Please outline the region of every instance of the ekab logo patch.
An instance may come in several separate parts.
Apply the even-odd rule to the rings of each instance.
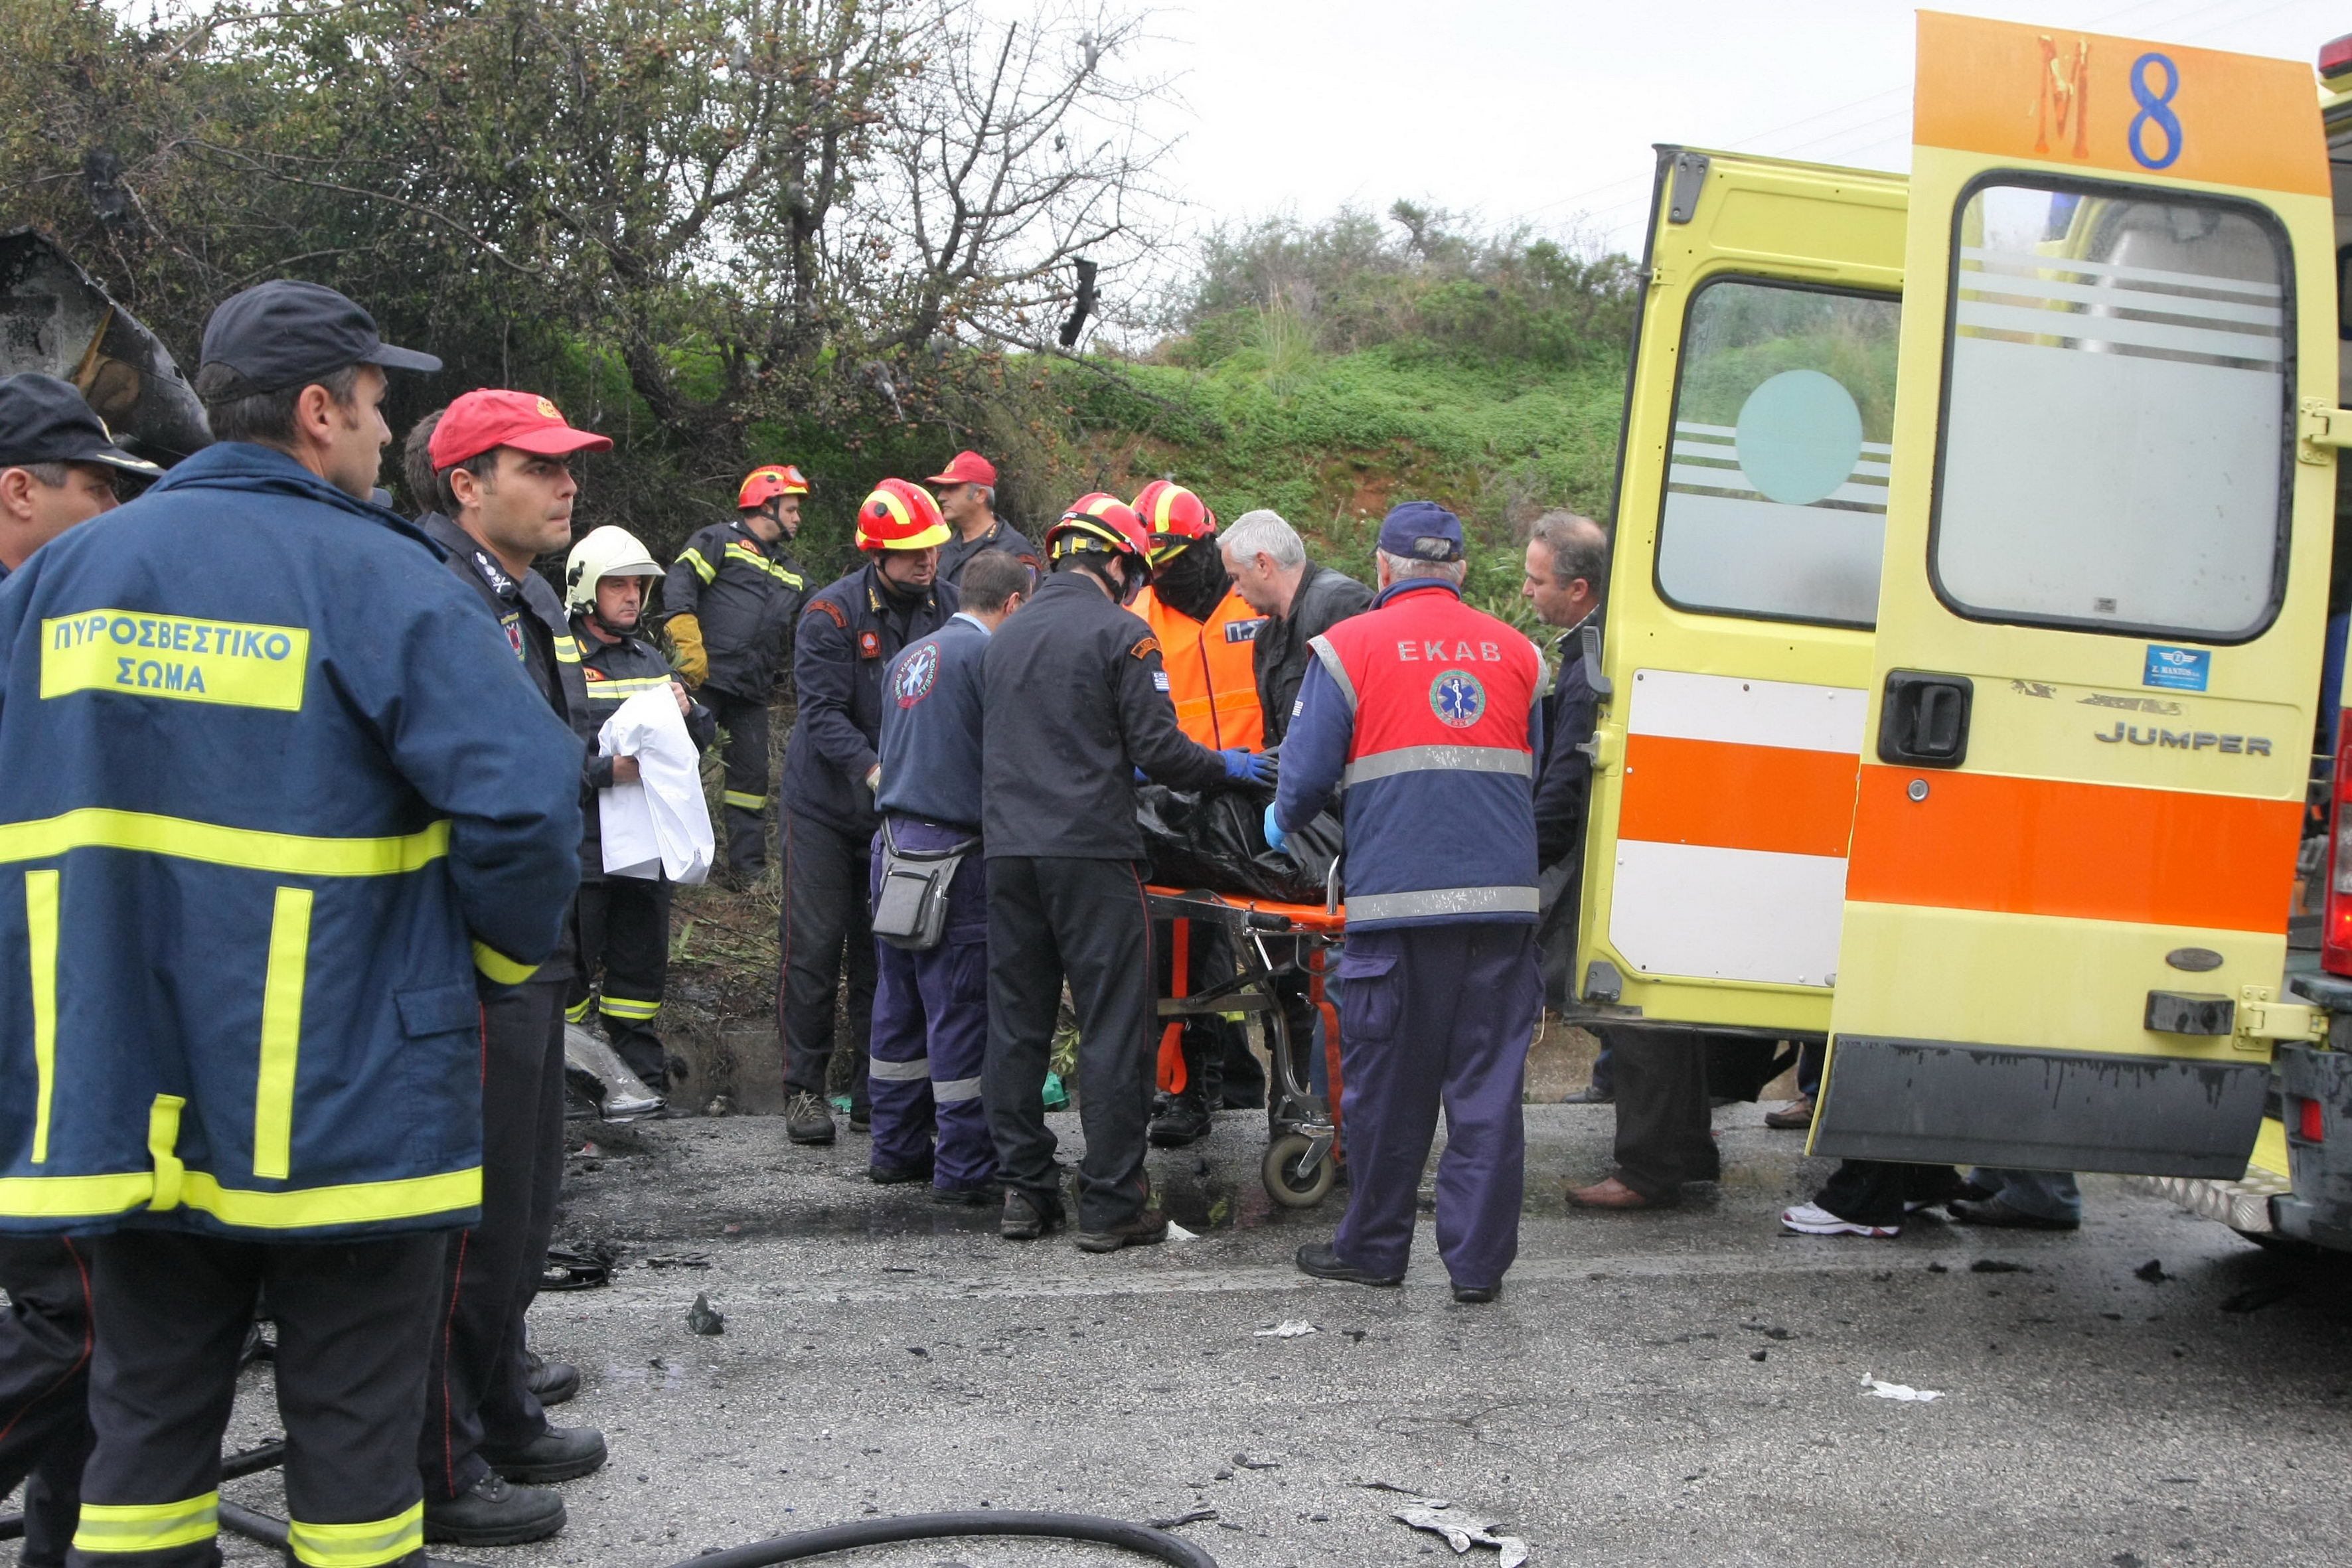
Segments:
[[[893,693],[900,709],[911,709],[930,694],[940,666],[940,653],[936,644],[925,643],[913,649],[898,666],[893,679]]]
[[[1475,723],[1485,711],[1486,700],[1482,683],[1467,670],[1454,668],[1444,671],[1434,678],[1429,689],[1429,702],[1433,714],[1442,722],[1453,728],[1466,728]]]

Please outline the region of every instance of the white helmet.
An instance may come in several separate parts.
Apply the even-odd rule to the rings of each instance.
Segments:
[[[593,609],[598,581],[610,576],[659,577],[665,574],[640,542],[626,531],[614,525],[602,525],[591,531],[574,545],[567,559],[565,580],[566,609],[577,613]]]

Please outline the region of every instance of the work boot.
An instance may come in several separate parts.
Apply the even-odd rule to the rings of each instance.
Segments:
[[[1092,1253],[1108,1253],[1125,1247],[1160,1244],[1167,1238],[1169,1225],[1164,1214],[1156,1207],[1148,1207],[1129,1219],[1106,1228],[1079,1231],[1074,1238],[1077,1249]]]
[[[1402,1277],[1379,1275],[1341,1259],[1331,1244],[1306,1244],[1296,1250],[1295,1264],[1301,1271],[1316,1278],[1355,1283],[1380,1288],[1392,1288],[1402,1284]]]
[[[1185,1146],[1207,1137],[1214,1128],[1204,1094],[1188,1091],[1169,1098],[1165,1108],[1150,1124],[1148,1138],[1153,1146],[1171,1148]]]
[[[1810,1128],[1813,1119],[1815,1102],[1812,1096],[1804,1096],[1785,1105],[1782,1109],[1766,1113],[1763,1119],[1766,1128],[1780,1131],[1804,1131]]]
[[[588,1426],[567,1428],[551,1426],[538,1436],[514,1447],[498,1447],[486,1442],[478,1452],[493,1469],[510,1481],[540,1483],[561,1481],[588,1475],[604,1465],[607,1450],[601,1432]]]
[[[577,1368],[571,1363],[547,1361],[535,1352],[526,1352],[525,1378],[527,1385],[544,1407],[566,1403],[576,1395],[581,1382]]]
[[[1064,1223],[1064,1209],[1058,1194],[1034,1193],[1016,1187],[1006,1187],[1000,1223],[1000,1234],[1007,1240],[1035,1240]]]
[[[835,1142],[835,1131],[829,1104],[823,1096],[803,1090],[793,1093],[785,1109],[785,1129],[788,1140],[793,1143],[808,1145],[829,1145]]]
[[[903,1165],[877,1160],[869,1164],[868,1180],[875,1184],[901,1184],[920,1182],[929,1183],[932,1175],[933,1162],[927,1158],[914,1163]]]
[[[566,1508],[561,1497],[551,1490],[512,1485],[493,1469],[455,1500],[426,1500],[424,1505],[423,1531],[427,1541],[474,1547],[518,1544],[542,1539],[560,1531],[566,1523]]]
[[[994,1181],[971,1184],[936,1184],[931,1188],[930,1200],[935,1204],[946,1206],[984,1207],[1001,1202],[1003,1188]]]

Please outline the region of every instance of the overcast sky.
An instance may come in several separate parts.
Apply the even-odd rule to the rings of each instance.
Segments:
[[[1907,169],[1914,9],[1882,0],[1175,0],[1158,15],[1159,54],[1181,77],[1184,109],[1170,110],[1167,128],[1184,138],[1164,170],[1204,221],[1288,212],[1309,220],[1349,202],[1381,212],[1400,196],[1472,212],[1498,226],[1522,219],[1564,230],[1582,216],[1601,239],[1636,253],[1647,208],[1653,142],[1669,142],[1895,170]],[[1943,9],[2313,62],[2323,41],[2352,30],[2352,7],[2338,0],[1983,0]]]

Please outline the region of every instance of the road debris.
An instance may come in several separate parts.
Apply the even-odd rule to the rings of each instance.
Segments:
[[[1254,1337],[1271,1337],[1280,1339],[1290,1339],[1318,1332],[1317,1327],[1306,1320],[1284,1320],[1273,1327],[1254,1331]]]
[[[642,1260],[644,1266],[656,1270],[675,1268],[705,1268],[711,1267],[709,1257],[702,1253],[651,1254]]]
[[[687,1315],[687,1325],[692,1332],[699,1335],[713,1336],[723,1334],[725,1328],[725,1315],[710,1307],[706,1293],[698,1291]]]
[[[1176,1243],[1193,1241],[1199,1239],[1198,1234],[1188,1229],[1171,1219],[1166,1222],[1166,1241]]]
[[[2173,1277],[2166,1273],[2159,1259],[2152,1258],[2133,1271],[2136,1277],[2149,1284],[2160,1284]]]
[[[1236,1452],[1233,1457],[1233,1463],[1239,1468],[1253,1470],[1268,1469],[1281,1468],[1279,1461],[1253,1459],[1244,1453]]]
[[[1944,1396],[1942,1391],[1916,1389],[1908,1385],[1884,1382],[1865,1373],[1861,1380],[1867,1393],[1876,1396],[1904,1402],[1931,1402]]]
[[[1519,1568],[1528,1561],[1528,1547],[1521,1537],[1494,1533],[1495,1521],[1477,1514],[1448,1512],[1452,1505],[1444,1499],[1411,1498],[1405,1507],[1392,1510],[1391,1516],[1412,1528],[1440,1535],[1456,1554],[1465,1554],[1474,1544],[1497,1548],[1500,1559],[1498,1568]]]
[[[1969,1267],[1970,1272],[1980,1274],[2000,1274],[2028,1272],[2032,1271],[2028,1266],[2012,1261],[1987,1258],[1975,1260]]]
[[[1214,1521],[1218,1520],[1218,1510],[1202,1508],[1175,1517],[1150,1520],[1145,1521],[1149,1528],[1165,1531],[1200,1522]]]

